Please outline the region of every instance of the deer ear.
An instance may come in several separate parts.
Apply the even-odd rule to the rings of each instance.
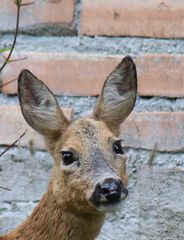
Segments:
[[[47,136],[61,132],[68,124],[68,120],[64,115],[58,104],[56,99],[52,92],[49,90],[45,84],[34,76],[30,71],[26,70],[22,70],[18,78],[18,95],[22,112],[25,119],[30,126],[41,134]]]
[[[113,132],[118,133],[120,124],[122,123],[132,110],[135,104],[136,99],[137,87],[137,80],[136,67],[132,59],[127,56],[122,60],[119,64],[108,77],[104,84],[101,94],[98,99],[97,104],[93,112],[93,116],[95,119],[104,121]]]

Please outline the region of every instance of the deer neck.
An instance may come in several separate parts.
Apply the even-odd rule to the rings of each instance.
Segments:
[[[57,205],[55,200],[48,191],[42,198],[38,205],[30,216],[17,230],[19,234],[22,238],[19,239],[44,240],[48,240],[52,239],[57,240],[82,240],[80,239],[87,240],[94,240],[99,233],[102,225],[104,221],[104,214],[95,215],[89,214],[91,215],[81,215],[68,211],[60,206]]]

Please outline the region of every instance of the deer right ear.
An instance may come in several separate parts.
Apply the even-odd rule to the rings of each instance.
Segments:
[[[137,91],[137,80],[136,67],[133,61],[130,57],[125,57],[119,64],[112,72],[108,77],[104,84],[101,94],[98,99],[97,104],[93,112],[93,116],[95,119],[104,121],[113,132],[117,135],[119,131],[119,127],[121,123],[122,123],[132,110],[135,104]]]
[[[26,70],[22,70],[18,78],[18,95],[22,112],[25,119],[30,126],[41,134],[47,136],[60,132],[66,128],[69,122],[63,113],[59,106],[55,97],[51,91],[47,87],[44,83],[35,77],[30,71]]]

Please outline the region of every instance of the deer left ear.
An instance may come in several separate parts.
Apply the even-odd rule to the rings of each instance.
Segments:
[[[119,64],[108,77],[104,84],[101,94],[98,99],[97,104],[93,112],[93,116],[95,119],[104,121],[113,132],[117,135],[119,131],[119,125],[123,122],[133,109],[136,100],[137,90],[137,80],[136,67],[132,59],[128,56],[122,60]]]
[[[62,131],[66,128],[69,123],[68,119],[64,115],[58,104],[56,99],[52,92],[48,88],[45,84],[41,81],[29,71],[25,69],[20,74],[18,78],[18,95],[22,112],[25,119],[30,126],[34,129],[41,134],[45,136],[54,136]]]

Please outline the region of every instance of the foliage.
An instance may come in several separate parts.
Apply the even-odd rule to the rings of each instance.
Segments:
[[[16,6],[17,10],[16,25],[14,37],[12,45],[10,48],[0,48],[0,57],[1,55],[4,59],[2,66],[0,68],[0,74],[4,68],[7,64],[7,63],[11,61],[10,58],[14,49],[16,43],[17,37],[19,30],[20,11],[20,9],[22,6],[26,6],[34,3],[31,3],[33,2],[24,4],[23,5],[22,0],[13,0],[13,2]],[[12,147],[27,133],[25,132],[22,134],[10,145],[1,153],[0,152],[0,157],[2,156]],[[6,58],[2,53],[6,51],[9,51],[8,55]],[[6,85],[12,83],[12,82],[17,80],[17,78],[6,83]],[[11,191],[10,189],[0,186],[0,189],[2,189],[6,190]],[[5,85],[4,83],[4,85],[0,85],[0,89]],[[23,60],[21,59],[16,59],[18,60],[14,60],[12,61]],[[0,210],[1,212],[1,208]]]

